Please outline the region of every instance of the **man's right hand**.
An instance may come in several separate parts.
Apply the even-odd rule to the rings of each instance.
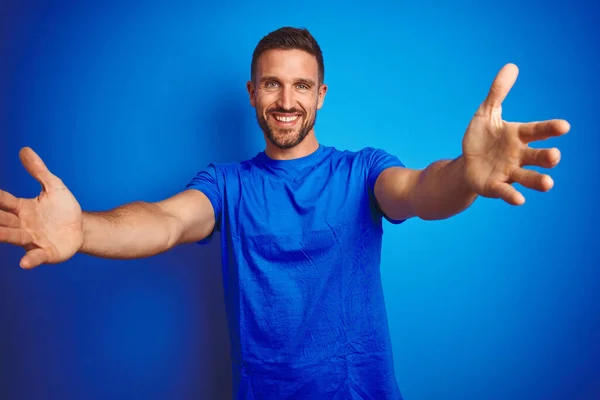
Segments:
[[[21,150],[19,154],[21,161],[25,168],[42,186],[40,194],[35,198],[31,199],[17,198],[5,191],[0,190],[0,243],[7,243],[23,247],[27,251],[20,262],[21,268],[30,269],[46,263],[51,264],[59,263],[68,260],[82,248],[84,236],[82,211],[78,202],[64,184],[61,179],[51,173],[37,154],[30,148],[26,147]]]

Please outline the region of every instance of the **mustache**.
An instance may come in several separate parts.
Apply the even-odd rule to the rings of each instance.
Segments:
[[[269,110],[269,113],[288,114],[298,114],[302,115],[304,114],[302,111],[295,108],[287,110],[280,108],[277,108]]]

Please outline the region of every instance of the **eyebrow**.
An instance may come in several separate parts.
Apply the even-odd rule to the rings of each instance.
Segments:
[[[316,86],[316,82],[311,79],[303,78],[296,78],[294,81],[297,83],[305,83],[309,85],[310,86]],[[278,78],[274,76],[265,76],[260,79],[260,83],[265,83],[263,82],[272,80],[279,81],[279,78]]]

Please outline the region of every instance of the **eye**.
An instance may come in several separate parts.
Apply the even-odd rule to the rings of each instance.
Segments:
[[[307,90],[309,89],[308,85],[304,84],[298,84],[297,87],[298,89],[303,90]]]
[[[276,88],[278,85],[278,83],[274,81],[267,81],[265,84],[265,88]]]

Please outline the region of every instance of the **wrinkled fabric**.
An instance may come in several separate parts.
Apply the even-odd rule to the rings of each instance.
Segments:
[[[354,152],[321,145],[316,151],[306,157],[290,160],[271,160],[264,151],[244,162],[211,164],[197,174],[186,187],[204,192],[213,206],[216,220],[215,229],[202,243],[208,243],[216,233],[220,235],[222,250],[222,268],[233,365],[234,399],[322,399],[399,400],[401,396],[395,377],[393,357],[380,274],[380,260],[384,218],[396,225],[404,221],[389,220],[377,207],[373,191],[376,179],[385,168],[403,165],[399,159],[380,149],[367,148]]]

